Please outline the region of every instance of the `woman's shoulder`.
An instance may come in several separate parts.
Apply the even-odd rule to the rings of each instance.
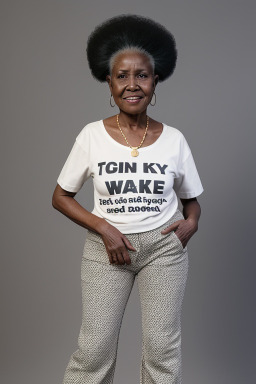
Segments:
[[[180,145],[185,141],[186,141],[185,137],[181,130],[169,124],[167,124],[163,122],[162,124],[163,124],[165,130],[165,134],[166,142],[172,143],[174,145]]]
[[[76,139],[78,142],[86,140],[92,134],[97,134],[102,124],[102,120],[98,120],[96,121],[90,122],[83,126],[83,127],[80,131],[76,137]]]
[[[172,138],[175,136],[182,138],[183,136],[182,132],[178,129],[164,122],[155,120],[151,118],[150,119],[150,123],[154,130],[158,130],[163,128],[165,131],[165,136],[172,136]]]
[[[102,119],[99,120],[91,122],[85,124],[81,131],[81,132],[90,131],[101,126],[102,122]]]
[[[184,137],[184,134],[177,128],[171,125],[164,123],[163,124],[166,128],[167,133],[170,135],[174,135],[181,138]]]
[[[166,142],[168,142],[172,147],[177,149],[178,147],[178,151],[183,158],[188,156],[191,152],[190,146],[189,145],[184,135],[180,130],[175,127],[165,124],[164,123],[166,130]]]

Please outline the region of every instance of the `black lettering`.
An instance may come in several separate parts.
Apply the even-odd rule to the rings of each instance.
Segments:
[[[165,181],[158,180],[154,180],[154,186],[153,193],[156,194],[163,194],[163,192]]]
[[[133,180],[127,180],[124,187],[123,192],[124,193],[132,192],[134,193],[138,193],[138,192]]]
[[[108,182],[106,181],[105,183],[107,188],[110,195],[119,194],[121,193],[121,190],[123,182],[122,180],[117,181],[119,182],[114,181]]]
[[[159,169],[161,173],[161,174],[165,174],[165,169],[169,166],[165,164],[162,166],[160,164],[156,163],[156,165]]]
[[[102,175],[102,168],[104,164],[105,166],[106,162],[100,162],[102,163],[98,163],[99,169],[100,167],[99,171],[99,175]]]
[[[149,172],[153,173],[157,173],[157,172],[153,167],[153,165],[156,163],[143,163],[143,172],[145,173],[149,173]]]
[[[136,173],[137,169],[137,163],[134,162],[131,164],[127,162],[125,162],[125,173],[128,173],[130,171],[132,173]]]
[[[118,171],[119,173],[123,173],[123,167],[124,163],[123,162],[119,162],[119,167]]]
[[[152,193],[149,188],[148,186],[151,182],[151,180],[139,180],[139,192],[142,193],[147,193],[151,194]]]
[[[116,173],[118,168],[117,167],[117,163],[113,162],[109,162],[108,164],[107,162],[106,169],[106,173],[110,174],[115,173]]]
[[[121,213],[125,212],[125,207],[123,206],[120,208],[109,208],[107,209],[107,213]]]

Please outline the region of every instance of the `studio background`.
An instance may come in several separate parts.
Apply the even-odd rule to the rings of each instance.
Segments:
[[[60,172],[78,134],[87,123],[101,119],[118,112],[117,108],[110,108],[108,86],[93,79],[88,68],[85,50],[87,38],[96,25],[110,17],[123,13],[134,13],[150,17],[164,25],[175,35],[178,51],[177,66],[172,77],[156,87],[157,105],[148,109],[149,115],[155,119],[177,128],[184,134],[191,148],[204,189],[198,200],[202,208],[199,230],[189,242],[189,272],[183,305],[182,328],[183,374],[184,384],[252,384],[256,381],[255,288],[256,265],[254,248],[255,230],[255,68],[255,2],[247,0],[183,1],[97,1],[68,0],[20,1],[1,1],[1,95],[1,158],[2,195],[1,286],[1,367],[0,382],[7,384],[61,384],[66,366],[72,353],[76,349],[81,320],[80,266],[86,231],[52,208],[51,199]],[[141,352],[141,322],[136,279],[125,313],[120,334],[114,384],[138,384]],[[90,179],[75,197],[90,211],[93,207],[92,183]]]

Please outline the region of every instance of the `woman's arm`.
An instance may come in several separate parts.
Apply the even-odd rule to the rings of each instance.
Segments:
[[[101,235],[103,240],[111,263],[117,260],[120,265],[125,263],[130,264],[131,261],[127,249],[134,251],[136,249],[132,246],[127,237],[116,228],[110,224],[104,219],[97,216],[88,211],[77,202],[74,198],[76,193],[67,191],[61,188],[59,184],[57,184],[52,197],[52,206],[74,222],[85,228],[93,231]]]
[[[170,232],[175,230],[175,232],[184,247],[185,247],[190,239],[198,229],[198,224],[201,213],[201,208],[196,198],[189,199],[180,199],[183,206],[183,212],[184,220],[179,220],[174,223],[160,232],[163,234],[166,234]]]
[[[95,232],[100,233],[103,224],[104,226],[103,219],[91,213],[81,206],[74,198],[77,193],[67,191],[61,188],[59,184],[57,184],[52,197],[52,205],[55,209],[59,211],[71,220],[84,228],[89,229]]]
[[[194,225],[197,231],[198,229],[198,224],[201,213],[201,208],[198,202],[196,196],[195,198],[187,199],[180,199],[183,206],[183,215],[186,220],[190,220]]]

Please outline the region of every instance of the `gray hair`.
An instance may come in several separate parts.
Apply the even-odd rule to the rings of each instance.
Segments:
[[[129,52],[136,52],[141,53],[147,56],[149,59],[152,66],[154,72],[155,66],[155,62],[153,56],[148,52],[144,49],[141,47],[128,45],[124,47],[115,52],[109,59],[109,73],[111,74],[116,59],[119,54]]]

